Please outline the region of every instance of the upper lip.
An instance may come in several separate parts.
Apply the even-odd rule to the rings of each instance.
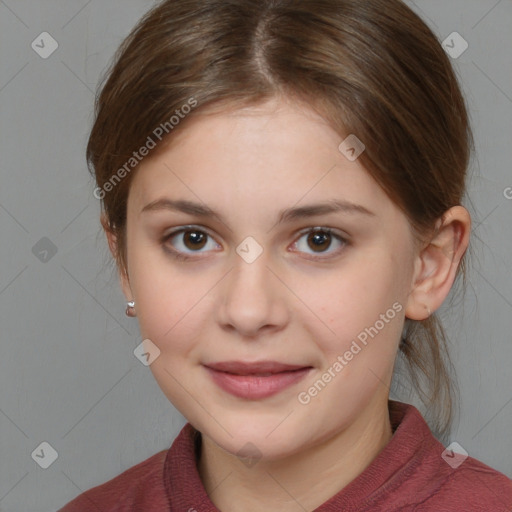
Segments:
[[[240,361],[226,361],[222,362],[210,363],[204,365],[217,371],[231,373],[241,375],[246,375],[268,373],[272,374],[301,369],[305,368],[309,368],[309,366],[299,365],[294,365],[286,364],[274,361],[246,362]]]

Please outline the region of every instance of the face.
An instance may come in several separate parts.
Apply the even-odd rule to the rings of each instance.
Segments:
[[[192,425],[233,455],[251,441],[268,460],[296,453],[348,428],[377,395],[386,400],[414,266],[414,239],[407,219],[356,159],[351,162],[337,149],[343,139],[317,115],[296,103],[274,100],[260,106],[229,112],[197,116],[188,123],[165,150],[141,163],[131,185],[127,210],[127,271],[130,281],[123,284],[126,296],[135,300],[141,334],[161,351],[150,367],[162,391]],[[308,209],[314,205],[332,205],[336,202],[345,206],[333,211]],[[173,201],[197,203],[200,208],[173,208]]]

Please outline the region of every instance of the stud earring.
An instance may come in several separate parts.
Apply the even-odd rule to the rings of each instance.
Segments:
[[[135,309],[135,301],[131,300],[133,301],[129,301],[125,304],[127,305],[126,309],[125,314],[130,317],[134,317],[136,316]]]
[[[431,310],[430,309],[426,304],[425,307],[427,310],[429,318],[432,314]]]

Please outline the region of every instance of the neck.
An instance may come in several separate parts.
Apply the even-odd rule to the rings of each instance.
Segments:
[[[321,442],[305,450],[277,460],[259,460],[253,467],[247,467],[235,456],[223,450],[210,439],[203,435],[201,455],[198,466],[200,476],[206,491],[214,505],[223,512],[274,510],[278,504],[280,512],[296,511],[299,504],[304,510],[312,511],[340,491],[364,471],[391,439],[392,431],[388,410],[387,398],[380,397],[378,402],[372,403],[346,428],[328,437]]]

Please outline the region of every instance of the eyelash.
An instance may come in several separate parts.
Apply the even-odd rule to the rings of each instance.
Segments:
[[[165,245],[168,240],[181,233],[188,231],[194,231],[205,234],[208,237],[213,238],[213,236],[203,229],[202,229],[197,226],[191,225],[189,226],[184,226],[167,234],[162,238],[161,242],[166,253],[177,260],[182,261],[189,261],[198,259],[194,256],[189,256],[182,252],[175,249],[172,249]],[[349,245],[348,240],[339,234],[336,233],[332,228],[316,227],[312,227],[301,231],[298,237],[294,243],[295,244],[305,235],[318,232],[334,238],[340,241],[344,246],[333,254],[337,255],[342,251],[345,246]],[[308,259],[316,261],[327,261],[331,256],[326,257],[309,255]]]

